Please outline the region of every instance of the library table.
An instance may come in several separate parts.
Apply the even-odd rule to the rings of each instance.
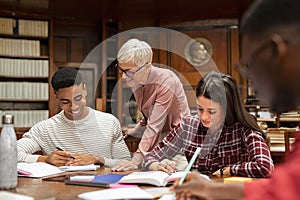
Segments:
[[[63,181],[67,176],[62,176],[60,177],[52,178],[52,180],[45,180],[33,178],[18,177],[18,187],[12,190],[7,190],[7,191],[20,194],[25,195],[32,197],[36,200],[78,200],[82,198],[76,197],[81,193],[105,189],[98,187],[78,186],[74,185],[66,185]],[[112,173],[110,169],[102,167],[93,172],[82,172],[84,173],[78,172],[68,172],[65,174],[70,175],[87,174],[93,175],[100,174],[105,174]],[[210,177],[214,181],[223,182],[223,178]],[[131,172],[131,171],[127,172],[119,172],[122,174],[127,174]],[[149,188],[154,186],[142,186],[142,188]]]

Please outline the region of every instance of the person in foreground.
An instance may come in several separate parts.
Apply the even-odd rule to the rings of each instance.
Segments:
[[[143,117],[133,130],[131,130],[126,134],[141,138],[137,151],[133,155],[131,161],[122,161],[111,170],[115,171],[121,171],[137,169],[143,161],[145,155],[155,147],[164,137],[174,127],[179,123],[181,118],[190,114],[190,110],[183,86],[176,74],[170,70],[153,66],[152,61],[153,54],[151,46],[144,41],[141,41],[137,39],[131,39],[123,44],[118,53],[117,58],[118,62],[117,67],[123,78],[131,89],[134,95],[138,109],[142,112]],[[188,162],[182,153],[178,152],[178,155],[174,159],[177,163],[178,169],[184,169]]]
[[[248,65],[248,73],[249,77],[253,82],[258,94],[263,94],[260,98],[270,105],[272,110],[278,113],[297,108],[300,103],[300,90],[299,86],[300,72],[300,58],[299,54],[300,50],[300,0],[257,0],[253,4],[244,15],[241,22],[242,50],[242,62]],[[201,175],[194,172],[187,177],[185,183],[181,185],[175,185],[170,189],[176,192],[176,199],[191,199],[191,197],[197,197],[203,199],[232,199],[257,200],[261,199],[266,200],[281,200],[283,199],[296,200],[300,199],[300,192],[299,188],[300,180],[300,135],[298,134],[294,144],[293,149],[286,157],[285,162],[276,166],[272,178],[259,180],[249,183],[225,184],[209,182],[199,176]]]
[[[231,76],[221,73],[212,71],[204,76],[199,82],[196,88],[196,92],[198,111],[198,115],[185,117],[181,120],[180,124],[171,131],[170,134],[149,153],[145,157],[144,167],[150,170],[160,170],[171,173],[175,163],[162,164],[160,161],[164,159],[170,159],[182,149],[189,161],[191,159],[197,147],[201,147],[200,154],[191,168],[195,169],[204,174],[211,174],[215,172],[220,172],[225,175],[232,175],[250,177],[267,177],[271,176],[273,169],[273,162],[271,158],[269,149],[264,139],[264,136],[257,123],[254,117],[247,112],[240,99],[236,82]]]
[[[86,100],[87,92],[86,87],[78,70],[71,68],[62,68],[55,72],[52,78],[51,83],[60,107],[62,111],[54,116],[46,120],[40,122],[35,125],[17,141],[18,153],[18,162],[44,162],[58,166],[71,165],[97,164],[112,167],[121,160],[126,159],[130,159],[130,153],[124,141],[119,122],[113,115],[95,110],[86,106]],[[44,155],[31,155],[38,151],[42,151]]]

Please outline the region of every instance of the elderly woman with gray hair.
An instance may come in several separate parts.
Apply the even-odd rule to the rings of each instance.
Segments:
[[[190,111],[182,83],[175,73],[168,69],[160,68],[152,65],[152,60],[153,54],[151,46],[144,41],[141,41],[137,39],[129,39],[120,49],[117,56],[118,63],[116,66],[120,73],[122,73],[122,77],[133,92],[138,108],[142,113],[143,117],[136,126],[135,128],[126,133],[126,135],[142,135],[137,151],[133,155],[131,161],[123,160],[116,166],[111,169],[114,171],[123,171],[137,169],[144,159],[144,156],[154,148],[164,137],[167,134],[179,123],[182,117],[190,115]],[[181,152],[173,159],[177,164],[177,168],[183,169],[188,164],[185,157]]]

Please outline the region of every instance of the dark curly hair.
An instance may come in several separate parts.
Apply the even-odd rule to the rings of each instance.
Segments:
[[[79,85],[82,83],[83,83],[82,77],[81,75],[76,68],[68,67],[64,67],[66,68],[62,68],[55,72],[51,80],[51,84],[54,90],[54,92],[57,92],[59,89],[64,88],[70,87],[74,85]]]

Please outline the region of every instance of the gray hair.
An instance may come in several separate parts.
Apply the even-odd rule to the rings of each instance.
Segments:
[[[129,63],[137,65],[135,66],[140,66],[146,63],[151,62],[152,62],[152,58],[153,54],[151,46],[146,42],[145,41],[141,41],[137,39],[129,39],[126,43],[125,42],[119,50],[117,57],[118,62],[121,63]]]

